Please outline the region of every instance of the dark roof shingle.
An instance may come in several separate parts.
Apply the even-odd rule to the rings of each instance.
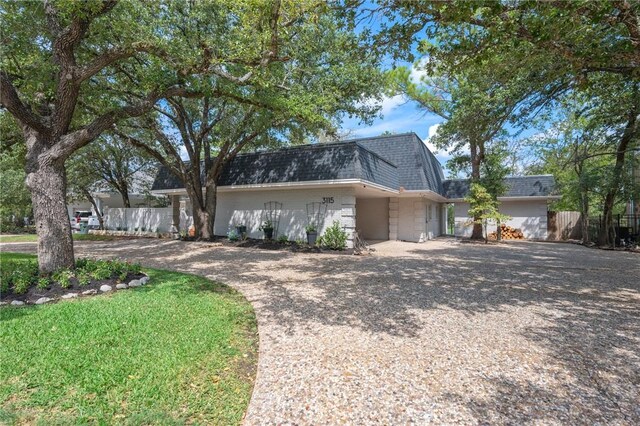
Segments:
[[[398,168],[399,186],[407,190],[430,190],[439,194],[443,192],[442,182],[444,178],[441,165],[435,157],[428,149],[424,143],[414,132],[401,134],[362,138],[352,140],[367,149],[394,163]]]
[[[350,179],[363,179],[393,189],[398,188],[398,175],[396,166],[385,159],[355,143],[335,143],[308,145],[283,149],[277,151],[240,154],[224,168],[221,175],[219,185],[224,186],[253,185],[276,183]],[[162,166],[153,184],[152,190],[180,189],[184,187],[181,181]]]
[[[451,199],[460,199],[467,196],[469,189],[469,180],[445,180],[441,165],[433,154],[415,133],[400,134],[356,139],[334,143],[305,145],[264,152],[240,154],[224,168],[219,182],[220,186],[256,185],[276,183],[361,179],[395,190],[402,188],[406,190],[430,190]],[[551,196],[555,183],[552,175],[510,177],[506,178],[508,189],[504,196],[510,197]],[[152,191],[183,188],[183,184],[165,168],[161,167],[152,186]]]
[[[553,175],[534,175],[530,176],[517,176],[504,178],[508,189],[502,196],[507,197],[552,196],[555,185],[555,181]],[[466,197],[469,193],[470,181],[467,179],[454,179],[443,181],[444,196],[450,199],[461,199]]]

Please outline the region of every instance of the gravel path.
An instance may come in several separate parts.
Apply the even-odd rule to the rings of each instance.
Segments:
[[[133,259],[146,265],[195,273],[230,284],[242,292],[256,309],[260,335],[260,354],[257,381],[245,424],[563,424],[640,424],[640,258],[639,254],[593,250],[574,245],[524,242],[498,246],[467,244],[444,239],[424,244],[386,242],[377,245],[372,256],[313,255],[264,250],[221,248],[210,244],[152,240],[135,240],[115,242],[77,242],[78,254]],[[36,246],[11,244],[1,249],[33,251]]]

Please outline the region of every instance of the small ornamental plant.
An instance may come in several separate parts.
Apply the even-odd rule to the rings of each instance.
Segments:
[[[40,290],[58,286],[63,289],[67,289],[76,284],[80,286],[86,286],[92,281],[99,281],[118,278],[122,280],[130,275],[136,275],[141,273],[141,265],[117,260],[97,260],[82,258],[77,260],[75,269],[61,269],[48,276],[40,276],[36,260],[8,260],[3,262],[0,272],[0,296],[12,293],[18,295],[27,293],[32,286]]]
[[[234,229],[233,229],[228,232],[227,236],[229,240],[234,242],[239,240],[240,238],[240,234]]]
[[[269,240],[273,238],[273,233],[274,229],[273,222],[270,220],[265,220],[259,229],[264,232],[265,238]]]
[[[346,244],[348,237],[347,233],[343,230],[341,226],[339,221],[334,221],[330,227],[326,229],[325,233],[318,239],[317,244],[323,247],[333,250],[342,250],[346,249]]]
[[[307,237],[307,243],[310,245],[315,245],[317,241],[317,228],[315,224],[316,223],[310,222],[305,228],[306,233]]]

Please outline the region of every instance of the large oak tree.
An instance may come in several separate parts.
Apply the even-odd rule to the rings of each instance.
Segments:
[[[46,273],[74,265],[73,243],[65,204],[66,189],[65,160],[77,150],[93,141],[103,132],[121,120],[144,115],[161,99],[189,95],[202,89],[189,87],[189,76],[210,74],[241,88],[251,83],[270,86],[276,84],[265,71],[272,63],[288,60],[279,54],[280,34],[305,17],[306,12],[316,4],[311,2],[281,1],[140,2],[136,1],[94,0],[79,2],[67,0],[3,2],[1,10],[3,37],[0,71],[0,104],[19,122],[26,144],[26,180],[32,197],[38,237],[38,258],[41,272]],[[198,25],[185,27],[185,16],[197,19]],[[209,91],[210,96],[224,96],[221,92]]]
[[[117,127],[119,134],[129,139],[132,144],[153,156],[183,183],[191,203],[196,237],[200,239],[213,238],[218,183],[225,166],[245,149],[265,149],[304,142],[320,131],[334,131],[343,115],[355,116],[365,121],[371,118],[378,108],[363,100],[379,95],[382,79],[378,66],[379,56],[369,51],[363,44],[365,39],[351,30],[355,19],[341,9],[317,3],[301,9],[276,7],[272,11],[272,18],[265,25],[273,36],[264,41],[257,38],[251,46],[266,44],[279,59],[263,69],[257,78],[240,81],[211,75],[189,78],[189,86],[201,92],[198,98],[186,99],[171,97],[155,106],[152,114]],[[191,11],[175,16],[195,44],[203,44],[202,33],[191,29],[211,26],[210,21]],[[251,72],[238,62],[234,67],[238,73]],[[225,96],[212,96],[216,92],[224,92]]]

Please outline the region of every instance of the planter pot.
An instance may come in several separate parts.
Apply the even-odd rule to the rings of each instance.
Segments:
[[[273,238],[273,228],[263,228],[263,232],[264,232],[265,239],[270,240]]]
[[[317,232],[307,232],[307,241],[309,245],[315,245],[315,244],[317,240]]]
[[[242,236],[246,235],[247,229],[247,227],[245,226],[236,226],[235,228],[237,233],[242,237]]]

